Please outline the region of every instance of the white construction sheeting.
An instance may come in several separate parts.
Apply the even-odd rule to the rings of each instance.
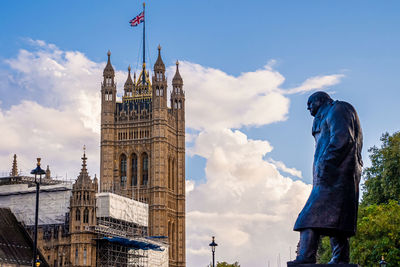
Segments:
[[[167,267],[169,266],[169,256],[168,247],[166,244],[165,246],[161,246],[164,250],[162,251],[148,250],[148,266]]]
[[[121,196],[112,193],[106,192],[96,194],[97,200],[96,204],[97,208],[96,217],[109,217],[137,224],[141,226],[148,226],[148,204],[140,202]]]
[[[59,184],[55,185],[40,186],[39,211],[38,225],[53,224],[60,224],[65,223],[65,217],[67,212],[69,212],[69,205],[72,186],[71,184]],[[18,221],[22,221],[27,225],[34,225],[36,198],[36,187],[30,187],[26,184],[13,184],[9,185],[4,185],[0,186],[0,207],[6,207],[11,209]]]

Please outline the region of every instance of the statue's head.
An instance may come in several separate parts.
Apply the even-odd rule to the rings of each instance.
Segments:
[[[307,108],[310,112],[312,116],[315,116],[320,108],[325,105],[328,104],[332,103],[333,101],[330,96],[326,93],[321,91],[320,91],[313,93],[309,98],[307,104]]]

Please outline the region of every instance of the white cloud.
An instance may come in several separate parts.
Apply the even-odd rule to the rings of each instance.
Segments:
[[[246,126],[258,126],[285,120],[288,115],[290,101],[286,95],[324,88],[339,82],[341,75],[318,76],[306,80],[301,86],[287,90],[281,89],[285,79],[281,74],[272,68],[272,61],[260,70],[243,73],[236,78],[219,70],[188,62],[181,62],[180,68],[186,94],[186,126],[192,130],[187,141],[195,144],[186,151],[206,159],[206,183],[196,184],[190,180],[186,181],[187,203],[187,250],[188,266],[204,266],[209,263],[209,248],[210,236],[215,235],[219,244],[217,260],[238,261],[244,266],[265,266],[269,258],[272,263],[281,252],[283,262],[287,258],[290,245],[294,251],[298,237],[292,230],[293,223],[310,190],[310,186],[283,176],[279,170],[301,178],[301,172],[273,159],[263,160],[274,147],[266,140],[249,140],[243,132],[230,130]],[[19,167],[26,171],[33,169],[36,156],[42,156],[44,165],[50,163],[54,173],[64,176],[66,171],[74,180],[79,171],[83,144],[86,144],[89,160],[88,165],[91,176],[99,172],[100,86],[105,62],[99,63],[93,62],[80,52],[61,50],[54,45],[41,41],[29,40],[35,47],[34,51],[21,50],[17,57],[6,61],[14,74],[8,78],[31,97],[24,98],[7,109],[0,109],[0,170],[7,170],[11,168],[12,154],[17,153],[19,157]],[[127,72],[116,71],[118,86],[123,86]],[[175,70],[174,66],[168,68],[168,77],[172,78]]]
[[[87,145],[88,167],[93,177],[95,173],[99,174],[99,154],[100,84],[105,63],[96,63],[88,59],[81,52],[62,51],[54,45],[39,41],[29,40],[30,43],[36,46],[34,51],[20,50],[17,57],[5,61],[14,73],[11,78],[18,89],[26,92],[27,100],[21,95],[22,101],[13,105],[8,110],[0,109],[0,119],[2,127],[0,134],[1,149],[0,154],[1,160],[0,169],[4,171],[10,168],[11,156],[15,152],[18,156],[19,166],[26,175],[35,165],[35,158],[41,155],[43,164],[49,164],[54,174],[65,177],[67,172],[70,179],[75,179],[79,171],[83,145]]]
[[[233,128],[240,128],[244,126],[259,126],[286,120],[288,113],[290,101],[285,95],[313,90],[321,89],[338,83],[343,76],[339,74],[313,77],[306,80],[301,86],[288,90],[280,89],[285,79],[280,73],[272,68],[274,61],[270,61],[264,68],[251,72],[243,73],[237,77],[231,76],[220,70],[195,64],[187,61],[182,61],[179,66],[184,82],[184,87],[186,95],[186,107],[187,115],[186,123],[187,127],[199,130],[210,129]],[[168,77],[173,77],[176,68],[172,66],[168,68]]]
[[[294,168],[288,168],[284,163],[280,161],[276,161],[271,158],[269,158],[268,161],[274,165],[280,170],[284,172],[292,175],[299,178],[302,178],[302,172]]]
[[[243,73],[238,77],[231,76],[219,70],[184,61],[180,65],[180,72],[184,80],[186,97],[187,127],[199,130],[207,129],[234,128],[239,128],[245,125],[251,125],[258,126],[278,121],[285,120],[288,112],[289,103],[289,99],[281,94],[278,88],[284,81],[284,77],[278,72],[273,70],[268,65],[262,69],[251,72]],[[173,77],[175,69],[172,67],[168,68],[169,77]]]
[[[192,190],[193,192],[195,185],[195,181],[191,180],[186,180],[185,183],[185,191],[187,196]]]
[[[265,266],[268,259],[274,262],[279,252],[282,257],[282,262],[288,260],[290,245],[294,253],[299,235],[292,231],[295,218],[301,209],[310,190],[310,186],[300,181],[295,181],[281,175],[274,163],[262,159],[272,148],[267,141],[249,140],[242,132],[226,129],[222,131],[202,132],[197,140],[193,152],[207,159],[206,169],[207,183],[195,186],[187,198],[187,228],[188,262],[189,266],[205,266],[209,260],[209,253],[208,244],[212,235],[216,236],[218,247],[218,260],[231,262],[238,261],[244,266]]]
[[[288,94],[303,93],[315,90],[320,89],[326,88],[328,86],[332,86],[339,83],[340,81],[344,76],[343,74],[335,74],[333,75],[317,76],[306,79],[300,86],[290,89],[286,92]]]

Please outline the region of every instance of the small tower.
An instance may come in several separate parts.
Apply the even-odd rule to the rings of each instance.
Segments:
[[[113,119],[114,109],[115,104],[116,100],[116,85],[114,80],[115,76],[115,72],[110,60],[111,53],[109,50],[107,54],[108,58],[107,64],[103,72],[103,79],[101,91],[102,95],[102,118],[101,123],[111,123]]]
[[[50,180],[51,178],[51,172],[49,168],[49,165],[47,165],[47,167],[45,175],[45,179],[46,179]]]
[[[102,98],[101,103],[101,144],[102,148],[101,152],[100,159],[103,164],[109,162],[112,164],[113,160],[113,150],[114,134],[115,130],[114,125],[114,115],[116,103],[116,93],[117,95],[115,80],[115,72],[111,64],[110,57],[111,53],[109,50],[107,54],[108,58],[107,64],[103,72],[103,81],[101,85],[101,92]],[[102,186],[101,190],[109,190],[113,185],[113,174],[111,169],[100,168],[100,175],[103,179]]]
[[[183,81],[179,72],[179,63],[180,62],[176,61],[176,72],[173,78],[172,83],[171,102],[171,108],[177,113],[175,114],[179,114],[180,119],[184,119],[185,118],[181,116],[184,115],[184,106],[185,98],[183,88]]]
[[[167,81],[165,75],[165,66],[162,59],[161,54],[161,47],[159,44],[158,49],[158,56],[155,64],[154,65],[154,75],[152,79],[153,85],[152,90],[153,88],[153,108],[155,109],[159,109],[161,108],[166,109],[167,107]],[[153,115],[157,116],[156,114]]]
[[[13,157],[12,169],[10,175],[11,177],[15,177],[19,176],[17,165],[17,157],[15,153]]]
[[[96,225],[96,195],[98,186],[96,177],[94,181],[92,181],[87,171],[86,164],[87,159],[84,151],[82,159],[82,169],[73,186],[72,193],[70,200],[70,222],[71,248],[70,257],[72,266],[96,266],[96,244],[94,240],[95,236],[89,229]]]
[[[128,69],[128,77],[125,83],[124,88],[124,97],[131,97],[133,96],[134,88],[134,82],[132,81],[131,74],[131,68],[129,64]]]

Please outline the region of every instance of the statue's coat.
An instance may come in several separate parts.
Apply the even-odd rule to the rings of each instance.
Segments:
[[[355,110],[349,103],[339,101],[335,101],[320,108],[315,116],[313,126],[312,133],[316,141],[316,145],[313,168],[313,187],[310,195],[294,226],[294,231],[300,231],[307,228],[315,228],[320,230],[322,234],[330,235],[339,233],[349,236],[355,235],[356,227],[359,192],[359,184],[361,176],[362,166],[361,152],[363,140],[359,119]]]

